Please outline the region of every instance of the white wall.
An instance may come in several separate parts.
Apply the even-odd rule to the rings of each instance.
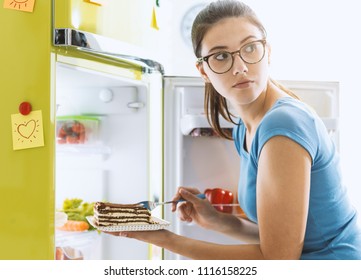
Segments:
[[[361,79],[361,39],[360,34],[361,18],[358,14],[361,6],[358,1],[350,0],[339,1],[331,0],[245,0],[256,12],[266,27],[272,48],[272,54],[271,69],[273,78],[284,80],[313,80],[340,81],[340,124],[341,134],[340,139],[341,161],[345,184],[349,187],[349,192],[354,203],[361,213],[361,184],[358,176],[361,172],[358,161],[361,157],[361,127],[359,123],[361,116],[356,114],[361,112],[360,103],[361,90],[359,86]],[[167,12],[160,7],[159,12],[168,14],[160,24],[160,28],[166,29],[169,34],[164,40],[163,49],[159,50],[167,53],[171,50],[174,58],[162,61],[168,75],[198,76],[195,66],[195,58],[191,50],[183,41],[180,36],[180,26],[181,18],[191,5],[208,1],[175,0],[172,6],[166,5]]]

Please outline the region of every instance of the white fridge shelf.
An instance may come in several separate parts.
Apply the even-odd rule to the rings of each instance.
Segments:
[[[59,153],[85,154],[102,155],[108,155],[112,152],[111,151],[110,147],[102,145],[97,145],[77,144],[57,144],[56,148],[56,152]]]

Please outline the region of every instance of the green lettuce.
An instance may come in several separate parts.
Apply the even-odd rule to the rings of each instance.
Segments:
[[[61,211],[67,214],[68,218],[68,220],[80,221],[84,221],[88,223],[90,227],[90,231],[96,229],[90,225],[86,218],[88,216],[93,216],[94,212],[94,210],[93,212],[94,202],[90,203],[86,202],[83,202],[83,200],[78,198],[73,198],[71,199],[65,199],[63,202],[63,208],[59,211]]]

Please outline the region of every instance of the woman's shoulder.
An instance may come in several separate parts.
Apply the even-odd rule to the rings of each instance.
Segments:
[[[319,138],[318,134],[317,116],[309,106],[302,102],[291,97],[286,97],[278,100],[277,101],[264,117],[257,130],[254,141],[254,147],[256,154],[259,154],[262,148],[270,138],[277,136],[284,136],[294,141],[304,147],[311,155],[313,159],[315,156],[319,142],[318,138]]]
[[[277,100],[270,110],[266,114],[260,124],[260,129],[268,131],[269,130],[277,129],[298,130],[305,130],[312,133],[312,128],[315,128],[315,123],[317,120],[317,116],[312,108],[303,102],[294,98],[290,97],[285,97]]]

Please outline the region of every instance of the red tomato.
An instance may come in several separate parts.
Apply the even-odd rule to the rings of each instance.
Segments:
[[[72,131],[75,133],[79,133],[77,134],[83,133],[85,132],[85,128],[83,124],[77,121],[76,120],[72,126]]]
[[[63,138],[66,137],[67,134],[64,128],[65,127],[61,127],[58,132],[58,136],[59,138]]]
[[[79,143],[84,144],[86,139],[85,134],[85,132],[83,132],[79,134]]]
[[[206,198],[213,204],[232,204],[234,199],[233,194],[231,191],[225,189],[219,188],[216,188],[212,189],[206,189],[204,193],[205,193]],[[215,206],[214,206],[218,211],[228,213],[232,213],[232,206],[229,206],[217,205]]]

